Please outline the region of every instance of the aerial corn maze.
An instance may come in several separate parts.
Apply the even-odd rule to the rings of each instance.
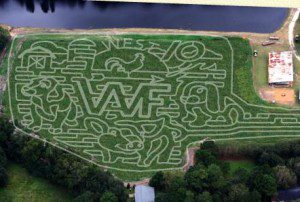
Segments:
[[[218,140],[272,137],[294,137],[300,135],[300,110],[295,108],[285,108],[264,102],[257,95],[253,87],[251,49],[248,40],[236,37],[160,35],[84,35],[41,34],[20,36],[14,39],[10,50],[7,93],[5,103],[16,126],[29,135],[33,134],[41,140],[52,144],[113,172],[123,171],[130,174],[151,172],[161,170],[172,170],[181,169],[186,162],[185,155],[187,148],[206,138]]]

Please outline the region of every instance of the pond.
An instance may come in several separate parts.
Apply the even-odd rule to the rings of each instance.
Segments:
[[[299,186],[297,187],[286,190],[282,190],[278,192],[278,198],[277,196],[278,201],[288,201],[295,200],[300,198],[300,188]]]
[[[176,29],[199,30],[222,31],[239,31],[265,33],[273,32],[279,28],[284,21],[288,13],[288,9],[282,8],[267,8],[216,6],[184,5],[158,4],[128,3],[104,2],[96,2],[76,0],[0,0],[0,24],[7,24],[13,26],[22,26],[49,28],[81,28],[85,29],[96,28],[165,28]]]

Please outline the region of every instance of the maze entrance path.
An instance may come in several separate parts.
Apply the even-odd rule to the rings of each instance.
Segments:
[[[288,109],[255,103],[248,103],[238,92],[248,89],[237,82],[236,71],[247,66],[247,60],[251,59],[251,50],[246,40],[238,38],[195,36],[162,36],[122,35],[118,36],[78,35],[70,36],[69,35],[31,35],[15,38],[12,45],[8,87],[11,116],[24,127],[39,134],[42,139],[53,142],[83,158],[105,167],[123,171],[140,172],[181,168],[184,166],[183,157],[187,147],[207,137],[214,139],[237,138],[273,135],[298,135],[300,130],[300,109]]]

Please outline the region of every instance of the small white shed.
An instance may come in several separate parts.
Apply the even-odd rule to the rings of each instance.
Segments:
[[[155,195],[154,188],[149,186],[141,185],[137,185],[135,188],[135,202],[154,202],[155,198]]]

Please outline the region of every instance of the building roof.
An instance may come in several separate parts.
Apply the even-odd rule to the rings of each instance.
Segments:
[[[137,185],[135,188],[135,201],[138,202],[154,202],[155,197],[154,188],[149,186],[141,185]]]
[[[291,51],[286,51],[284,52],[270,52],[269,55],[269,64],[268,69],[269,77],[268,75],[269,84],[276,83],[288,83],[293,82],[293,55]]]

